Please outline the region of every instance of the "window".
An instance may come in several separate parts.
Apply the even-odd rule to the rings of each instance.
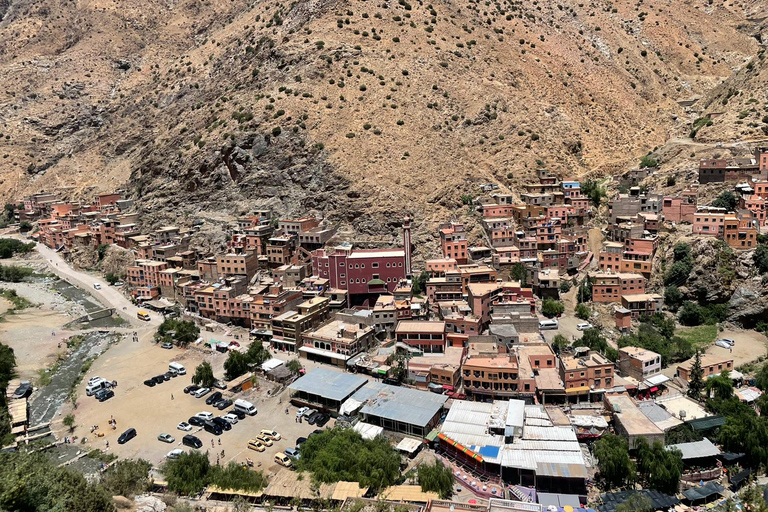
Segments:
[[[378,262],[374,262],[373,264],[372,262],[372,268],[377,268],[379,267],[379,263]]]

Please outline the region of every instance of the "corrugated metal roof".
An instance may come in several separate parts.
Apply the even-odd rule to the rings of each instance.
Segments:
[[[550,420],[549,416],[544,407],[540,405],[526,405],[525,408],[525,415],[526,419],[531,418],[541,419],[545,419]]]
[[[682,454],[682,459],[684,460],[717,456],[721,454],[720,448],[716,447],[709,439],[705,438],[700,441],[677,444],[669,445],[665,447],[667,450],[678,449]]]
[[[333,400],[342,401],[347,398],[364,385],[368,380],[355,374],[343,373],[324,368],[316,368],[294,382],[288,387],[292,391],[299,391],[324,397]]]
[[[502,436],[493,435],[488,432],[488,425],[498,408],[494,404],[478,402],[460,401],[454,401],[441,428],[442,433],[466,446],[501,446],[505,443]]]
[[[442,408],[448,397],[443,395],[401,387],[388,385],[376,382],[370,382],[354,394],[352,398],[366,402],[360,411],[363,416],[369,415],[423,427],[427,425]]]
[[[526,426],[524,429],[523,439],[530,440],[559,441],[576,441],[577,439],[576,435],[572,427],[552,427]]]
[[[513,427],[522,427],[524,424],[524,416],[527,409],[523,400],[508,400],[508,407],[506,415],[506,425]]]
[[[548,463],[538,463],[537,465],[536,472],[537,476],[547,476],[567,478],[580,478],[585,479],[589,476],[584,465],[578,464]]]
[[[525,440],[515,440],[515,442],[511,445],[513,449],[524,450],[544,450],[566,452],[581,452],[581,447],[578,442],[570,441],[547,441]]]
[[[501,454],[501,466],[532,470],[536,471],[538,463],[567,464],[586,466],[581,452],[567,452],[544,450],[517,450],[509,446],[503,448]]]

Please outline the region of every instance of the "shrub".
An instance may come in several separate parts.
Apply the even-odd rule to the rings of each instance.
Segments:
[[[542,314],[548,318],[552,318],[561,315],[564,311],[564,306],[561,302],[551,298],[548,298],[543,301],[541,312],[542,310]]]
[[[591,317],[591,312],[588,306],[583,303],[578,303],[575,309],[575,315],[579,318],[583,320],[587,320]]]
[[[656,160],[649,155],[643,156],[640,162],[640,168],[656,167],[658,164],[657,160]]]

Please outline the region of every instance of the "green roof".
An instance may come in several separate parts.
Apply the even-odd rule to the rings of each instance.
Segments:
[[[380,286],[384,285],[385,287],[386,283],[383,280],[379,279],[373,279],[368,282],[369,286],[372,285]]]
[[[687,422],[689,426],[695,430],[704,431],[713,429],[719,427],[723,426],[725,423],[725,418],[721,416],[711,416],[713,417],[708,417],[691,420]]]

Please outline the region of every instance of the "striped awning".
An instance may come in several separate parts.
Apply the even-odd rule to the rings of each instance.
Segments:
[[[448,437],[445,434],[441,433],[437,437],[441,440],[445,442],[454,448],[459,452],[464,454],[480,463],[484,462],[482,455],[473,451],[469,448]]]

